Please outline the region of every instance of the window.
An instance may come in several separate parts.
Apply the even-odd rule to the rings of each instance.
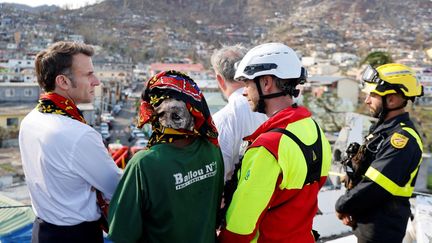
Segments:
[[[5,96],[8,97],[14,97],[15,95],[15,90],[10,88],[6,88],[5,91]]]
[[[33,90],[29,88],[25,88],[27,89],[24,89],[24,95],[25,97],[29,97],[33,96]]]
[[[7,127],[9,127],[13,126],[18,127],[18,118],[7,118]]]

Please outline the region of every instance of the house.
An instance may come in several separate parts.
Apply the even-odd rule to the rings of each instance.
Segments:
[[[359,95],[360,91],[359,84],[356,80],[348,77],[336,76],[314,76],[308,77],[307,86],[305,88],[305,92],[311,92],[312,95],[316,97],[321,97],[325,93],[331,93],[336,94],[336,97],[341,99],[345,102],[350,102],[355,108],[359,103]]]
[[[122,95],[124,95],[122,91],[132,83],[133,79],[133,65],[130,63],[95,63],[95,71],[96,75],[99,79],[101,81],[101,85],[96,87],[95,92],[95,100],[94,107],[96,110],[96,114],[100,115],[100,114],[104,112],[111,111],[115,104],[123,98]]]
[[[21,122],[24,117],[36,106],[40,93],[40,89],[38,84],[32,83],[0,83],[0,127],[7,128],[17,128]]]
[[[208,90],[217,91],[218,89],[218,85],[216,81],[212,72],[205,70],[204,66],[200,63],[196,64],[190,63],[151,63],[149,72],[150,76],[152,76],[162,71],[174,70],[179,71],[185,73],[193,79],[197,84],[200,89],[204,90]]]
[[[150,66],[150,71],[149,69],[150,76],[152,76],[162,71],[174,70],[178,71],[183,72],[192,77],[196,76],[205,71],[204,67],[202,64],[182,63],[152,63]]]
[[[0,103],[6,102],[10,103],[14,102],[19,103],[36,103],[39,98],[41,91],[37,83],[0,83]]]
[[[5,63],[1,63],[1,67],[5,70],[1,72],[0,79],[3,82],[33,82],[35,78],[34,77],[34,60],[26,59],[10,59]]]
[[[424,96],[421,97],[416,100],[419,104],[424,105],[432,105],[432,68],[425,68],[417,71],[417,76],[423,86],[423,88]]]

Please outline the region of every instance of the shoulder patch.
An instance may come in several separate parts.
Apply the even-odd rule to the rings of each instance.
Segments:
[[[392,136],[390,141],[392,146],[396,148],[400,149],[406,146],[407,142],[408,142],[409,138],[404,135],[403,135],[399,133],[394,133]]]

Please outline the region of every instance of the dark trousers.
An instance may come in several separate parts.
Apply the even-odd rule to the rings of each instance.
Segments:
[[[95,243],[103,243],[103,235],[102,231],[100,227],[99,221],[88,222],[84,222],[76,225],[70,226],[59,226],[52,224],[46,222],[39,218],[36,218],[33,225],[32,234],[32,243]]]

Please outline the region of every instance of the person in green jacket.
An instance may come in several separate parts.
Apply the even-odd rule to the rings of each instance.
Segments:
[[[148,149],[136,153],[126,167],[124,175],[110,203],[109,216],[109,238],[115,242],[197,242],[210,243],[216,241],[217,214],[220,204],[224,180],[224,169],[222,155],[217,142],[217,132],[204,97],[194,81],[185,74],[175,71],[166,71],[156,75],[149,80],[143,93],[141,102],[139,126],[151,122],[153,132],[148,144]]]

